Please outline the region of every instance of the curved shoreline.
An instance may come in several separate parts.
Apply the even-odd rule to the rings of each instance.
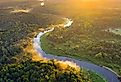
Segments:
[[[42,42],[41,44],[41,37],[46,33],[52,32],[54,29],[54,27],[59,26],[68,27],[72,25],[73,21],[71,19],[65,18],[63,19],[66,19],[66,23],[64,24],[54,25],[52,28],[52,29],[42,32],[41,32],[37,35],[38,36],[34,38],[33,44],[35,49],[41,57],[48,59],[56,59],[62,61],[70,61],[75,63],[82,68],[84,68],[88,70],[93,71],[99,74],[105,78],[108,82],[120,82],[118,78],[118,75],[112,71],[104,67],[99,66],[92,63],[91,63],[84,61],[80,61],[72,58],[60,56],[56,56],[51,54],[46,54],[46,52],[44,52],[41,46]]]

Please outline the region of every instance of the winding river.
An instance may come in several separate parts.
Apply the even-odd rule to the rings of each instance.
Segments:
[[[96,72],[96,73],[101,75],[102,76],[109,82],[120,82],[118,78],[118,77],[117,73],[114,72],[108,68],[103,66],[99,66],[95,64],[84,61],[80,61],[76,59],[70,58],[69,57],[57,56],[50,54],[46,54],[45,50],[44,52],[41,46],[41,37],[46,33],[51,32],[55,29],[53,28],[57,26],[62,26],[66,28],[72,25],[73,21],[71,19],[65,18],[63,18],[67,20],[66,21],[64,24],[54,25],[53,25],[51,29],[43,32],[41,32],[34,38],[33,43],[34,48],[38,53],[41,57],[48,59],[54,59],[62,61],[70,61],[75,63],[82,68],[84,68],[88,70]]]

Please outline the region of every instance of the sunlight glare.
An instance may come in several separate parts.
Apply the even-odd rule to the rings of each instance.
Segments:
[[[44,2],[43,3],[42,1],[41,6],[44,6]]]

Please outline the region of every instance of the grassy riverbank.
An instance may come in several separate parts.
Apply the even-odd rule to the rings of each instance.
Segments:
[[[112,59],[112,60],[107,59],[108,55],[107,57],[103,57],[103,53],[94,54],[94,52],[90,53],[89,52],[88,54],[89,50],[88,51],[84,50],[86,51],[82,50],[78,50],[80,49],[79,45],[75,44],[76,43],[71,43],[71,44],[64,42],[66,43],[55,43],[57,42],[52,43],[54,42],[48,39],[50,38],[47,38],[51,35],[48,33],[44,35],[44,37],[43,35],[41,39],[42,43],[42,46],[43,50],[46,50],[44,51],[50,54],[54,54],[55,56],[55,54],[59,56],[65,56],[75,58],[80,60],[84,60],[95,63],[96,64],[100,65],[104,66],[103,65],[108,67],[115,71],[120,75],[121,73],[121,69],[119,68],[121,68],[120,64],[118,64],[114,63],[118,60],[113,61],[115,60]],[[73,48],[73,50],[71,46],[74,45],[72,46],[77,45]],[[66,46],[69,45],[70,45],[70,46]]]
[[[46,33],[45,36],[42,36],[41,41],[42,41],[42,47],[45,50],[45,52],[49,53],[49,54],[57,54],[58,56],[67,56],[67,57],[71,57],[69,55],[65,55],[60,53],[60,52],[57,51],[57,52],[53,50],[51,50],[52,49],[52,46],[50,44],[48,44],[48,40],[46,40],[46,37],[49,33]],[[94,72],[88,71],[90,75],[90,76],[93,81],[93,82],[108,82],[103,78],[99,75]],[[77,58],[73,56],[73,58]],[[51,48],[51,49],[50,48]],[[71,56],[72,57],[72,56]]]

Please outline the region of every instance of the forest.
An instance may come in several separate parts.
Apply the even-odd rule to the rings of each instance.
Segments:
[[[30,60],[27,60],[29,61],[18,63],[20,64],[14,64],[6,65],[2,67],[0,67],[0,82],[92,82],[89,76],[89,73],[88,73],[82,69],[79,70],[69,66],[64,69],[62,67],[61,68],[59,63],[53,60],[48,61],[44,61],[34,62]]]
[[[40,14],[34,13],[26,13],[22,12],[18,13],[11,13],[9,12],[13,10],[14,9],[0,9],[0,12],[3,12],[1,13],[0,14],[0,20],[1,18],[0,25],[0,57],[1,55],[0,60],[0,64],[12,63],[14,59],[10,59],[14,56],[19,54],[23,54],[22,48],[23,49],[24,47],[25,49],[28,43],[27,40],[29,40],[29,38],[32,38],[35,34],[33,33],[38,31],[37,30],[41,28],[45,28],[49,25],[53,24],[53,23],[55,24],[60,22],[60,23],[64,21],[58,17],[54,15],[49,15],[45,13],[44,15],[44,13]]]
[[[120,49],[121,44],[120,35],[109,32],[110,27],[112,29],[119,28],[121,24],[120,13],[121,11],[117,10],[97,9],[85,9],[79,8],[80,4],[76,5],[77,4],[68,4],[68,0],[66,1],[57,1],[53,0],[45,1],[46,5],[42,7],[41,4],[42,1],[36,0],[23,0],[19,1],[15,0],[10,1],[8,0],[1,0],[0,3],[0,82],[107,82],[104,77],[94,71],[91,71],[85,68],[78,67],[72,67],[66,64],[63,60],[61,64],[58,60],[43,60],[37,53],[33,48],[33,41],[34,37],[36,37],[38,33],[50,29],[51,26],[61,24],[65,22],[63,18],[68,18],[74,20],[73,24],[69,27],[65,29],[64,27],[55,27],[54,31],[50,33],[44,35],[41,40],[42,44],[42,48],[46,53],[56,55],[67,57],[74,58],[81,61],[82,60],[93,63],[100,66],[106,66],[112,69],[121,75],[121,51],[121,47]]]

